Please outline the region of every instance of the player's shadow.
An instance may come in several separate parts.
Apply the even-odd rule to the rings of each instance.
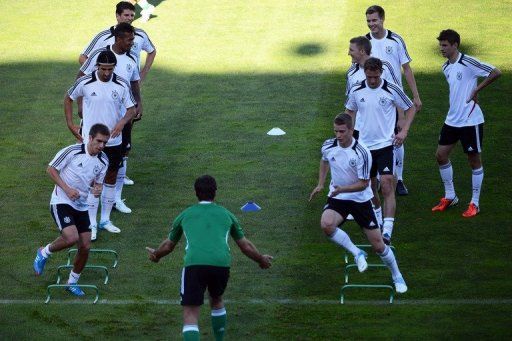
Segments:
[[[135,124],[129,172],[136,184],[123,190],[126,203],[135,211],[130,215],[112,214],[113,219],[124,231],[118,235],[103,233],[94,246],[123,250],[125,268],[120,270],[115,289],[107,297],[129,299],[134,295],[160,299],[163,285],[167,289],[179,282],[179,261],[171,262],[169,276],[158,286],[144,285],[147,272],[156,277],[162,268],[146,268],[146,258],[133,250],[143,251],[148,238],[154,241],[165,235],[170,221],[179,211],[196,201],[193,190],[193,181],[198,175],[209,173],[218,179],[218,202],[237,214],[250,237],[261,250],[276,256],[274,268],[266,275],[236,251],[230,298],[275,297],[336,299],[343,279],[341,250],[326,239],[318,224],[325,200],[326,190],[309,204],[308,197],[318,178],[319,150],[324,140],[333,136],[332,120],[336,114],[343,111],[345,76],[343,72],[246,73],[238,72],[220,74],[186,73],[163,69],[154,65],[143,87],[144,118]],[[30,253],[35,241],[51,240],[56,234],[47,206],[52,185],[45,172],[48,163],[59,149],[75,142],[64,121],[62,101],[63,94],[73,83],[77,64],[52,61],[36,63],[12,63],[0,65],[0,175],[1,221],[9,222],[9,228],[1,229],[1,239],[9,248]],[[438,135],[448,108],[448,89],[443,75],[437,71],[430,73],[415,72],[424,106],[412,126],[406,145],[406,178],[410,193],[409,197],[399,199],[399,226],[397,232],[399,262],[411,273],[412,287],[431,287],[431,279],[411,263],[412,255],[424,255],[423,243],[429,242],[429,254],[443,254],[445,231],[453,231],[454,220],[434,220],[429,205],[437,200],[442,190],[434,157]],[[503,215],[500,207],[484,201],[494,197],[499,202],[506,201],[503,192],[509,185],[502,171],[510,168],[508,110],[512,107],[511,98],[504,95],[512,87],[510,73],[505,72],[501,79],[481,93],[480,101],[487,118],[485,144],[486,159],[494,161],[486,166],[485,195],[482,200],[491,223]],[[28,281],[30,268],[10,273],[19,261],[19,253],[14,251],[3,254],[0,277],[23,283],[24,290],[12,292],[12,286],[0,286],[0,297],[23,298],[26,292],[41,292],[41,281]],[[458,151],[452,159],[456,174],[466,174],[455,178],[459,197],[470,198],[470,176],[464,156]],[[249,200],[257,202],[263,209],[256,213],[242,214],[239,207]],[[356,243],[364,241],[358,228],[345,225]],[[265,135],[274,126],[287,132],[283,137]],[[472,226],[472,236],[486,230]],[[432,235],[433,227],[442,233]]]
[[[306,43],[299,44],[293,45],[290,49],[290,50],[292,54],[301,56],[306,57],[311,57],[316,56],[322,54],[326,52],[326,47],[319,43],[312,42],[308,42]]]

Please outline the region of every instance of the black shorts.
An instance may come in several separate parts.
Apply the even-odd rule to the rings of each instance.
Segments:
[[[375,229],[379,228],[377,220],[370,200],[361,203],[350,200],[342,200],[328,197],[327,203],[324,207],[324,211],[328,209],[334,210],[342,216],[344,221],[346,221],[346,217],[351,214],[358,225],[363,228],[370,229]]]
[[[452,145],[460,140],[464,153],[481,153],[482,149],[483,133],[483,123],[473,126],[459,127],[455,127],[444,124],[441,130],[438,145]]]
[[[230,267],[223,267],[204,265],[194,265],[183,268],[181,283],[181,305],[199,306],[204,303],[204,294],[207,287],[208,289],[209,295],[214,298],[222,296],[226,288],[228,282],[230,271]]]
[[[115,171],[117,172],[122,165],[123,161],[123,157],[122,150],[123,149],[122,145],[119,145],[115,146],[109,146],[105,147],[103,151],[104,151],[108,158],[109,162],[108,171]]]
[[[381,175],[393,175],[394,163],[395,165],[394,158],[394,146],[389,146],[379,149],[370,151],[372,156],[372,166],[370,172],[370,177],[376,177],[378,172]]]
[[[123,128],[122,133],[122,142],[123,149],[122,151],[124,157],[125,153],[131,150],[131,137],[132,129],[133,125],[132,122],[127,122]]]
[[[89,218],[88,211],[80,211],[75,209],[71,206],[67,204],[50,204],[50,210],[51,214],[56,224],[60,231],[69,226],[75,225],[77,229],[78,233],[91,232],[90,227],[90,222]]]

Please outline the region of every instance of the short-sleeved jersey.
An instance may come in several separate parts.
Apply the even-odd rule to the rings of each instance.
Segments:
[[[448,125],[455,127],[472,126],[480,124],[484,122],[484,118],[483,113],[479,105],[473,101],[466,103],[470,96],[472,91],[477,87],[477,81],[478,77],[488,77],[495,67],[489,64],[481,62],[477,59],[459,52],[458,60],[453,63],[446,61],[442,68],[444,74],[449,85],[449,110],[445,122]]]
[[[86,47],[82,53],[89,58],[93,51],[111,45],[115,43],[115,38],[114,33],[115,25],[109,28],[98,33]],[[145,31],[139,28],[135,28],[134,44],[131,49],[131,54],[135,56],[138,66],[140,63],[140,55],[142,50],[148,53],[152,53],[155,49],[155,48],[149,37]]]
[[[323,161],[329,162],[331,174],[331,181],[329,187],[329,196],[335,190],[335,186],[345,186],[354,184],[361,180],[369,180],[372,161],[371,154],[367,148],[355,139],[353,139],[352,143],[349,147],[343,148],[335,138],[331,138],[324,142],[321,149],[322,157]],[[366,202],[374,196],[369,185],[364,190],[357,192],[341,193],[333,197],[336,199],[345,200],[351,200],[357,202]]]
[[[182,235],[185,235],[186,243],[184,261],[184,266],[199,265],[208,265],[225,267],[229,267],[231,263],[230,249],[228,243],[228,237],[231,235],[236,241],[244,237],[243,231],[237,219],[233,214],[223,207],[214,203],[208,202],[202,202],[188,208],[181,213],[174,221],[169,235],[169,239],[174,242],[178,242]]]
[[[80,69],[84,74],[89,74],[97,69],[96,62],[98,56],[101,52],[109,50],[115,54],[117,61],[114,71],[116,74],[130,82],[139,81],[140,79],[139,70],[136,58],[129,51],[123,54],[117,54],[112,50],[110,45],[99,49],[92,52],[87,60],[83,64]]]
[[[62,149],[58,152],[49,165],[57,170],[62,180],[69,186],[79,191],[81,197],[76,200],[72,200],[68,197],[63,189],[56,184],[52,193],[50,204],[67,204],[80,211],[88,211],[87,198],[90,186],[94,183],[102,184],[108,167],[108,159],[104,151],[94,156],[90,155],[87,150],[86,144],[75,144]]]
[[[380,84],[377,88],[373,89],[367,86],[365,79],[359,86],[355,86],[350,92],[345,105],[347,109],[357,112],[356,117],[359,127],[359,140],[371,150],[380,149],[392,145],[396,120],[396,106],[405,110],[410,108],[413,104],[411,101],[399,86],[382,79]]]
[[[104,82],[98,79],[97,71],[79,78],[75,83],[68,91],[69,97],[74,101],[79,97],[83,97],[83,107],[82,136],[85,142],[88,140],[90,128],[97,123],[102,123],[112,130],[122,117],[120,108],[123,107],[127,109],[134,106],[136,102],[130,90],[128,82],[114,73],[108,82]],[[109,139],[107,146],[114,146],[122,144],[122,136],[121,135]]]
[[[367,78],[364,72],[364,68],[357,63],[353,63],[348,70],[346,76],[346,95],[348,95],[351,88],[359,84]],[[400,74],[396,75],[390,63],[386,61],[382,60],[383,67],[383,71],[381,77],[383,79],[387,80],[387,81],[395,84],[399,84],[399,78]]]
[[[371,55],[385,61],[389,62],[392,66],[394,71],[398,78],[399,82],[395,84],[402,86],[401,66],[412,61],[409,55],[404,41],[401,36],[387,29],[384,38],[380,39],[374,38],[370,31],[366,36],[370,41],[372,46]]]

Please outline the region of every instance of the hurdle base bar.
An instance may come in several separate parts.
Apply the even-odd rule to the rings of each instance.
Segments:
[[[348,284],[349,282],[349,270],[353,268],[356,268],[357,270],[357,264],[349,264],[345,266],[344,273],[345,284]],[[368,264],[368,268],[386,268],[388,267],[384,264]]]
[[[50,302],[51,298],[51,292],[53,289],[60,288],[66,288],[70,286],[78,286],[83,289],[86,288],[95,290],[95,298],[92,304],[96,304],[99,298],[99,291],[97,287],[98,286],[93,285],[83,284],[52,284],[47,287],[47,295],[46,299],[44,303],[47,304]]]
[[[90,269],[97,270],[101,270],[103,271],[105,275],[104,282],[105,286],[108,283],[109,279],[109,275],[107,267],[98,265],[86,265],[83,270]],[[59,265],[57,269],[57,279],[56,284],[60,284],[61,278],[61,270],[64,269],[72,269],[74,265]]]
[[[116,268],[118,264],[118,254],[116,251],[109,249],[90,249],[89,251],[90,255],[92,253],[103,253],[110,254],[114,256],[114,261],[112,267],[112,268]],[[78,249],[74,248],[68,250],[68,254],[67,265],[71,265],[71,261],[72,255],[78,252]]]
[[[389,291],[389,303],[392,304],[394,299],[394,295],[395,293],[394,289],[391,285],[373,284],[346,284],[348,285],[344,285],[341,289],[341,292],[340,303],[344,305],[345,289],[360,288],[381,289],[388,289]]]

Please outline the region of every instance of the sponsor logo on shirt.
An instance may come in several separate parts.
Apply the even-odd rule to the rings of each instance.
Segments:
[[[63,220],[66,224],[71,222],[71,221],[70,217],[66,216]]]
[[[97,96],[97,95],[94,91],[91,95],[91,98],[93,96]]]
[[[366,101],[364,100],[366,99],[362,98],[361,97],[360,102],[364,102],[363,103]]]

